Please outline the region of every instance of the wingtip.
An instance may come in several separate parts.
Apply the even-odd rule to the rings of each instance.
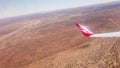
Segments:
[[[74,24],[78,27],[80,27],[80,24],[78,23]]]
[[[93,35],[93,33],[89,31],[86,29],[84,29],[86,28],[78,23],[76,23],[76,25],[84,35],[84,36],[89,37]]]

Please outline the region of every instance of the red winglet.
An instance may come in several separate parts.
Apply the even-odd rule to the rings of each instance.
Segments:
[[[92,35],[93,35],[93,33],[89,31],[83,26],[77,23],[76,25],[84,35],[84,36],[89,37]]]

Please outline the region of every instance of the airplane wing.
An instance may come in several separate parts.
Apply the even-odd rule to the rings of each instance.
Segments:
[[[77,23],[76,25],[83,34],[84,36],[89,37],[120,37],[120,32],[114,32],[106,33],[94,34],[88,30],[83,26]]]

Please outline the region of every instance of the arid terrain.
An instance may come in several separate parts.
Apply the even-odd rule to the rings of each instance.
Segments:
[[[109,3],[98,5],[89,6],[70,9],[63,10],[59,11],[56,11],[44,14],[36,14],[17,17],[8,19],[0,20],[0,68],[120,68],[120,38],[90,38],[84,37],[80,31],[76,28],[75,23],[80,23],[83,25],[87,26],[92,32],[96,33],[113,32],[120,31],[120,2],[115,2],[113,3]]]

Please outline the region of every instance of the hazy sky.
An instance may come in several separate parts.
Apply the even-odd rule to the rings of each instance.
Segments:
[[[27,14],[35,13],[37,12],[41,12],[41,13],[55,10],[69,8],[77,7],[82,6],[97,4],[102,3],[116,1],[120,1],[118,0],[0,0],[0,18],[3,18],[17,16]]]

